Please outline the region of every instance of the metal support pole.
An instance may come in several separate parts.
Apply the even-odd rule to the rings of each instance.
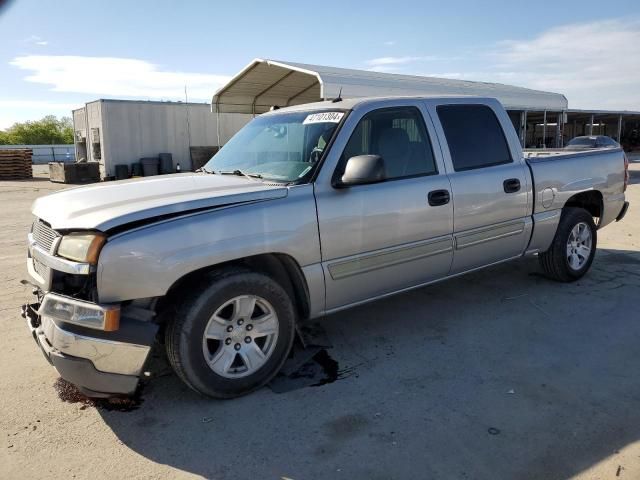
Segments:
[[[528,113],[525,109],[524,114],[524,125],[523,132],[522,147],[525,148],[526,148],[527,133],[527,113]]]
[[[524,148],[524,133],[526,126],[526,111],[522,111],[520,114],[520,123],[519,134],[521,146],[522,147]]]
[[[543,128],[542,147],[545,148],[546,148],[546,137],[547,117],[547,112],[548,111],[544,110],[543,123]]]
[[[563,119],[563,113],[559,112],[557,115],[556,129],[555,138],[555,143],[554,141],[555,148],[560,148],[561,146],[561,127]]]
[[[220,114],[218,106],[216,104],[216,126],[217,144],[218,148],[221,148],[221,144],[220,125]]]
[[[620,144],[621,141],[622,127],[622,115],[619,115],[618,120],[617,139],[617,140]]]
[[[533,123],[532,141],[533,147],[531,148],[537,148],[538,146],[536,143],[537,128],[537,124],[535,120]]]
[[[593,135],[593,129],[594,119],[594,115],[592,114],[590,118],[589,132],[588,135],[591,136]]]

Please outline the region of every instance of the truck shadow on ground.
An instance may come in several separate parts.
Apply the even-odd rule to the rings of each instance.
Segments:
[[[229,401],[206,400],[189,390],[172,373],[154,378],[146,388],[141,408],[128,413],[100,411],[104,420],[126,446],[148,459],[208,478],[420,478],[567,478],[587,469],[640,438],[640,395],[638,346],[640,339],[637,305],[640,291],[640,252],[599,250],[591,272],[576,284],[556,284],[536,273],[536,259],[516,261],[327,317],[323,323],[334,345],[331,354],[343,368],[351,368],[355,374],[335,383],[277,394],[266,388],[247,397]],[[611,478],[625,465],[613,458]]]

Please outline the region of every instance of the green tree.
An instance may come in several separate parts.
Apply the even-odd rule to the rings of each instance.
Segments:
[[[9,145],[28,144],[26,145],[47,144],[71,144],[74,142],[72,121],[70,117],[63,117],[59,119],[51,114],[39,120],[16,123],[4,131],[0,130],[0,144]]]
[[[8,133],[2,130],[0,130],[0,145],[7,145],[12,144],[11,139]]]

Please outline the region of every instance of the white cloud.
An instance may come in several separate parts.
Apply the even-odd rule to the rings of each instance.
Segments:
[[[54,102],[35,100],[16,100],[0,99],[0,108],[13,108],[37,110],[49,109],[68,110],[69,114],[72,109],[80,108],[83,104]]]
[[[30,120],[36,120],[48,115],[55,115],[59,117],[66,116],[71,116],[72,110],[81,107],[81,104],[36,100],[4,99],[0,98],[0,130],[6,129],[15,123]]]
[[[409,65],[421,62],[435,60],[438,58],[434,56],[387,56],[370,59],[365,62],[369,70],[388,73],[398,72],[404,69]]]
[[[390,41],[385,41],[383,44],[386,46],[394,46],[397,42],[394,40],[388,40]]]
[[[465,49],[464,54],[433,57],[383,57],[365,61],[369,69],[383,72],[411,74],[503,83],[565,94],[568,99],[570,108],[629,110],[640,110],[640,56],[637,49],[640,44],[640,20],[611,19],[595,22],[565,25],[547,30],[529,39],[504,41],[493,45],[476,45]],[[431,72],[426,73],[422,60],[433,60],[429,65]]]
[[[24,79],[29,82],[50,85],[52,91],[80,93],[101,96],[130,97],[148,99],[184,100],[184,87],[187,86],[189,100],[209,101],[216,89],[228,81],[230,77],[221,75],[163,70],[156,65],[141,59],[106,57],[29,55],[14,58],[10,64],[24,70],[32,72]]]
[[[25,42],[41,46],[45,46],[48,45],[48,41],[47,41],[36,35],[31,35],[31,36],[25,39]]]
[[[398,65],[402,65],[416,62],[421,61],[432,60],[436,58],[432,56],[402,56],[398,57],[390,56],[380,57],[368,60],[365,63],[370,66],[374,67],[377,66]]]
[[[491,79],[537,89],[553,91],[565,94],[572,108],[640,109],[640,56],[637,49],[640,44],[640,22],[624,20],[606,20],[596,22],[568,25],[551,29],[530,40],[501,42],[488,56],[494,62],[493,74],[485,75],[485,79]]]

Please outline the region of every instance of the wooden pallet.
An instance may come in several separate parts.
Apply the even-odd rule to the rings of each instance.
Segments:
[[[32,149],[13,149],[11,150],[0,150],[0,180],[16,180],[33,178],[32,167]]]
[[[31,168],[30,167],[22,166],[16,166],[14,167],[5,167],[7,168],[0,167],[0,174],[2,173],[6,173],[13,172],[11,173],[22,172],[27,172],[31,170]]]

